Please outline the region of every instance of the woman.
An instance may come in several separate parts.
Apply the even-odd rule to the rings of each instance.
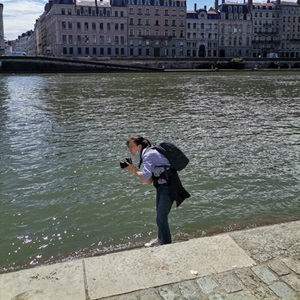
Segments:
[[[169,244],[172,242],[168,219],[168,215],[171,209],[173,201],[170,200],[168,185],[166,180],[157,178],[165,171],[166,166],[170,165],[168,159],[159,152],[153,148],[151,148],[151,143],[146,139],[138,135],[133,137],[132,137],[127,141],[127,145],[132,155],[140,157],[139,167],[143,166],[142,171],[137,170],[133,165],[127,162],[128,166],[126,169],[127,170],[135,175],[144,183],[152,183],[155,178],[156,196],[156,221],[158,228],[158,237],[150,242],[145,244],[146,247],[150,247],[156,244]]]

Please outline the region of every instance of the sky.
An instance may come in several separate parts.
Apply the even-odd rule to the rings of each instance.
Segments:
[[[39,18],[42,14],[44,10],[44,6],[49,0],[0,0],[0,4],[1,2],[4,6],[3,13],[4,33],[5,40],[12,40],[17,39],[19,35],[28,31],[29,30],[34,30],[35,20]],[[214,0],[187,0],[187,9],[193,9],[195,2],[197,5],[197,9],[202,8],[206,5],[208,8],[214,5]],[[221,0],[218,1],[221,3]]]

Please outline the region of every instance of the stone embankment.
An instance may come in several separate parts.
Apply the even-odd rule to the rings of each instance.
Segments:
[[[209,237],[198,238],[159,247],[136,249],[46,266],[39,267],[0,275],[0,300],[50,300],[54,299],[91,300],[101,299],[112,300],[166,300],[185,299],[189,300],[204,299],[212,300],[231,299],[239,300],[266,299],[273,299],[300,300],[300,221],[293,222],[232,232]]]
[[[211,59],[207,58],[203,59],[183,59],[177,58],[169,59],[159,58],[155,59],[133,58],[92,58],[90,57],[77,59],[73,58],[63,58],[36,56],[0,56],[0,73],[70,73],[78,72],[82,73],[87,72],[120,72],[124,71],[131,72],[149,72],[153,71],[157,72],[168,71],[201,71],[232,70],[299,70],[300,64],[300,59],[252,59],[231,61],[230,59]]]

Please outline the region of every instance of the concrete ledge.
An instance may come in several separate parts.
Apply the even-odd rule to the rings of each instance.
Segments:
[[[157,247],[131,250],[46,266],[39,267],[0,275],[0,300],[50,300],[55,299],[92,300],[133,293],[139,291],[152,291],[158,287],[176,284],[183,284],[192,279],[202,280],[214,277],[218,279],[220,285],[229,278],[243,273],[242,280],[244,286],[250,288],[245,293],[253,292],[254,294],[266,289],[265,284],[269,285],[268,296],[273,290],[275,299],[286,294],[294,296],[289,299],[299,299],[299,285],[300,267],[298,255],[300,255],[300,221],[262,227],[228,233],[210,237],[198,238],[183,242]],[[257,281],[253,281],[252,276],[258,276]],[[264,286],[259,285],[262,280]],[[239,282],[238,292],[241,287]],[[237,273],[236,270],[244,270]],[[249,271],[253,274],[248,276]],[[268,269],[270,265],[272,272]]]
[[[98,257],[90,258],[84,260],[86,271],[87,286],[89,299],[97,299],[144,289],[182,281],[226,271],[236,268],[252,266],[256,263],[227,235],[218,236],[195,239],[183,242],[152,248],[145,248],[106,255]],[[197,272],[197,274],[192,274],[191,270]]]
[[[46,266],[38,267],[31,269],[10,273],[0,275],[0,300],[51,300],[84,300],[86,299],[84,283],[84,279],[83,264],[82,260],[78,260],[70,262]]]

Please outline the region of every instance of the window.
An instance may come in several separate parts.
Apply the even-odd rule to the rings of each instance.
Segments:
[[[81,23],[79,22],[77,22],[77,29],[80,30],[81,28]]]
[[[88,22],[85,22],[84,25],[84,29],[87,30],[88,30],[89,26],[88,27]]]

